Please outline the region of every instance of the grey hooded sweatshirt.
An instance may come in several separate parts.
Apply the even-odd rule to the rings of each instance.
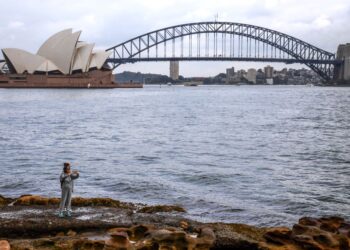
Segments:
[[[75,174],[73,174],[73,173],[69,175],[63,172],[62,172],[60,176],[61,188],[62,189],[70,189],[73,193],[74,185],[74,180],[78,178],[79,178],[79,173]]]

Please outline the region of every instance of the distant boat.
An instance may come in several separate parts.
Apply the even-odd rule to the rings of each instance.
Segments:
[[[184,86],[192,86],[190,87],[201,85],[204,83],[197,81],[191,81],[189,82],[184,82]]]

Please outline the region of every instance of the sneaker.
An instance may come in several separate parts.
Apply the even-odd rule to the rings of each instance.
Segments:
[[[60,214],[58,215],[60,218],[64,218],[64,213],[62,211],[58,213]]]
[[[73,216],[71,214],[71,211],[69,209],[66,213],[67,216],[69,217]]]

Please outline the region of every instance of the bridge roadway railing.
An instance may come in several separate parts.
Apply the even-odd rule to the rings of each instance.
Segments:
[[[240,57],[148,57],[144,58],[140,57],[136,57],[132,58],[108,58],[106,62],[117,64],[133,63],[140,62],[163,61],[242,61],[263,62],[287,63],[285,64],[301,63],[326,64],[340,64],[344,61],[340,60],[316,60],[310,59],[304,60],[289,58],[290,59],[284,58],[262,58]]]

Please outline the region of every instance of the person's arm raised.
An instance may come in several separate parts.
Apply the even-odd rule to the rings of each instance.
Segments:
[[[73,171],[73,173],[71,175],[71,179],[74,179],[72,180],[79,178],[79,172],[77,171]]]

